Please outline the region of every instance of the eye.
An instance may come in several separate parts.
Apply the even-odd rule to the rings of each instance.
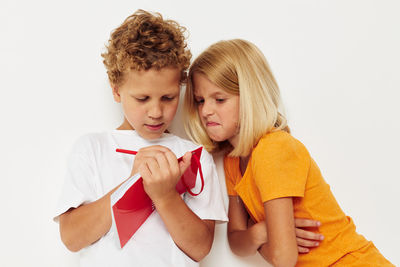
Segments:
[[[144,102],[149,99],[149,96],[145,96],[143,97],[135,97],[136,100],[140,102]]]
[[[216,102],[221,103],[222,103],[227,99],[220,98],[216,98]]]
[[[171,101],[175,99],[175,97],[173,96],[162,96],[162,100],[165,101]]]
[[[196,96],[195,101],[195,103],[198,105],[204,104],[204,99],[202,98],[197,98]]]

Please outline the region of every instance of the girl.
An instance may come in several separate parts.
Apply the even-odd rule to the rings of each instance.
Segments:
[[[280,91],[264,56],[256,46],[244,40],[220,41],[207,49],[195,60],[190,69],[188,86],[185,97],[186,130],[194,141],[203,144],[210,152],[225,149],[229,151],[224,160],[224,165],[227,189],[229,196],[229,213],[228,236],[231,249],[235,254],[244,256],[258,252],[269,262],[275,266],[318,266],[394,266],[380,254],[371,241],[356,233],[353,221],[343,213],[323,178],[316,164],[302,143],[292,137],[285,118],[280,111]],[[294,217],[307,217],[321,222],[320,232],[325,238],[321,245],[309,253],[298,255],[294,223]]]

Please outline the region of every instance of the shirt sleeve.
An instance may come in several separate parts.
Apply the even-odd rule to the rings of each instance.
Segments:
[[[236,196],[238,195],[234,188],[236,184],[235,181],[236,181],[236,177],[233,175],[232,166],[232,162],[227,155],[224,159],[224,167],[225,177],[227,192],[229,196]]]
[[[203,150],[200,159],[201,166],[204,179],[204,186],[203,190],[199,195],[195,196],[190,195],[189,193],[185,193],[184,199],[189,208],[199,217],[204,220],[214,220],[223,222],[228,221],[227,214],[224,204],[221,188],[217,174],[216,166],[212,157],[204,148]],[[198,171],[195,187],[191,190],[195,193],[199,192],[201,188],[201,181],[199,172]]]
[[[80,138],[73,147],[67,159],[67,169],[65,175],[64,183],[58,203],[56,207],[54,221],[58,222],[59,216],[71,208],[76,208],[83,204],[92,202],[96,200],[95,188],[94,184],[95,180],[94,160],[90,155],[90,143],[87,137],[85,138]]]
[[[260,193],[263,202],[277,198],[288,197],[303,197],[304,195],[310,163],[310,157],[305,147],[298,141],[288,134],[278,134],[266,140],[261,140],[257,146],[252,162],[253,166],[253,172],[255,183]]]

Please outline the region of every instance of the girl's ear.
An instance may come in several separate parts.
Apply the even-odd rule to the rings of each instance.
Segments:
[[[118,103],[122,102],[121,101],[121,97],[119,92],[119,88],[115,85],[111,84],[113,96],[115,101]]]

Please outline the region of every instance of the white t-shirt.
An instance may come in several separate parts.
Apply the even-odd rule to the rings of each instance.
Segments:
[[[85,135],[76,142],[69,157],[65,182],[59,202],[57,207],[55,221],[59,221],[57,217],[71,208],[75,208],[83,204],[92,202],[102,197],[129,177],[131,172],[135,156],[116,152],[116,147],[136,151],[143,147],[154,145],[160,145],[165,146],[172,150],[179,159],[186,152],[200,147],[191,142],[170,134],[165,134],[158,140],[146,140],[139,136],[135,130],[114,130],[109,132]],[[80,264],[84,267],[116,266],[121,267],[127,266],[131,267],[136,266],[199,266],[176,246],[158,213],[155,210],[121,250],[114,220],[108,233],[96,242],[80,251]],[[194,197],[187,193],[183,194],[183,199],[190,209],[202,219],[221,221],[227,221],[227,217],[223,202],[220,186],[212,156],[203,149],[200,160],[204,178],[204,188],[201,194]],[[201,187],[199,172],[193,192],[199,192]]]

